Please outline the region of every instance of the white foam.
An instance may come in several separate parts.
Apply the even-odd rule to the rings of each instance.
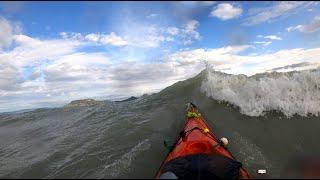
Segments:
[[[201,90],[206,93],[207,96],[220,101],[226,101],[239,107],[242,113],[251,116],[258,116],[263,115],[265,111],[276,110],[283,112],[287,116],[289,117],[295,114],[298,114],[302,116],[307,116],[309,113],[319,117],[320,111],[320,69],[308,70],[295,72],[269,73],[260,74],[252,76],[238,75],[233,75],[217,72],[207,68],[207,78],[202,83]]]

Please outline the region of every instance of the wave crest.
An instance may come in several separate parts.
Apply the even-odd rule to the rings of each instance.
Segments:
[[[277,72],[258,74],[253,76],[239,75],[232,75],[219,72],[209,69],[207,69],[207,78],[202,82],[201,91],[206,93],[207,96],[220,101],[226,101],[239,107],[242,113],[251,116],[259,116],[264,114],[264,112],[274,110],[280,111],[289,117],[295,114],[303,116],[308,116],[308,113],[319,117],[320,111],[320,69],[307,70],[303,71],[283,72],[281,73]]]

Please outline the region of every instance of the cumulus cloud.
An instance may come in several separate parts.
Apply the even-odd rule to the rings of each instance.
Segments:
[[[60,39],[50,40],[41,40],[37,39],[24,35],[13,35],[13,41],[18,45],[11,51],[2,53],[2,57],[3,55],[12,61],[9,61],[17,67],[23,67],[29,64],[35,64],[39,63],[44,60],[48,61],[53,60],[62,55],[75,52],[77,48],[85,44],[85,43],[73,40],[64,40]]]
[[[100,39],[101,43],[106,44],[110,44],[116,46],[124,46],[129,44],[128,42],[121,37],[116,35],[114,32],[112,32],[108,35],[102,35],[101,40]]]
[[[60,32],[59,35],[64,39],[68,38],[68,34],[65,32]]]
[[[256,44],[260,44],[266,46],[270,45],[272,42],[270,41],[255,41],[252,43]]]
[[[12,37],[14,34],[14,28],[13,28],[11,23],[5,19],[1,17],[0,18],[0,48],[6,47],[10,45],[12,41]]]
[[[4,110],[15,110],[15,108],[32,108],[41,101],[42,102],[52,103],[53,102],[62,102],[57,95],[57,99],[46,99],[45,97],[49,94],[60,93],[64,91],[70,91],[65,86],[76,86],[71,84],[67,85],[65,84],[56,86],[45,80],[44,77],[44,69],[49,65],[53,64],[65,55],[75,53],[78,47],[84,45],[83,43],[72,40],[57,39],[51,40],[43,40],[37,39],[24,35],[14,35],[13,40],[16,47],[11,50],[0,53],[0,101],[4,100],[0,109]],[[70,71],[67,68],[64,73]],[[72,60],[77,62],[77,58]],[[63,86],[65,87],[58,88],[58,86]],[[19,103],[19,106],[14,105]],[[13,100],[15,103],[12,105]]]
[[[256,41],[252,42],[255,44],[259,44],[265,46],[267,46],[271,44],[272,42],[272,40],[282,40],[282,38],[278,36],[274,35],[270,35],[262,36],[264,35],[259,35],[256,37],[265,39],[265,41]]]
[[[201,39],[200,33],[197,30],[200,24],[198,21],[194,20],[188,20],[186,23],[179,27],[160,27],[155,25],[147,26],[142,26],[136,31],[140,31],[138,33],[133,35],[133,36],[128,35],[128,42],[129,40],[131,46],[142,47],[149,47],[154,48],[158,47],[163,43],[167,42],[176,43],[181,43],[185,45],[189,45],[193,43],[193,42]]]
[[[156,92],[180,80],[184,80],[193,76],[200,72],[205,66],[205,62],[212,64],[216,70],[236,74],[242,73],[250,75],[255,73],[262,72],[281,67],[292,68],[288,65],[308,62],[308,65],[318,63],[318,59],[320,52],[320,48],[310,49],[295,49],[287,50],[261,55],[244,56],[239,54],[244,51],[253,47],[249,45],[231,46],[214,49],[191,49],[169,54],[162,61],[154,63],[140,62],[116,61],[104,53],[97,53],[79,52],[77,48],[85,45],[78,41],[68,39],[48,40],[43,40],[32,38],[24,35],[20,35],[15,37],[19,45],[11,51],[0,55],[0,100],[3,102],[0,108],[6,110],[14,108],[10,103],[13,99],[16,103],[26,104],[18,108],[39,107],[39,103],[43,106],[44,102],[56,105],[66,103],[71,100],[95,96],[104,96],[108,95],[121,96],[140,95],[144,93]],[[28,79],[20,73],[26,70],[32,72]],[[188,30],[194,30],[194,26],[190,25]],[[34,67],[30,69],[30,64]]]
[[[179,33],[179,29],[175,27],[168,27],[167,30],[168,33],[172,35],[177,35]]]
[[[178,81],[191,77],[200,71],[204,67],[200,60],[195,58],[204,51],[202,50],[196,50],[193,52],[184,52],[181,54],[172,54],[162,62],[153,63],[137,62],[119,62],[109,58],[106,54],[100,53],[94,53],[78,52],[74,50],[81,45],[68,44],[70,40],[41,40],[25,36],[18,37],[22,43],[18,49],[22,49],[25,51],[20,51],[14,50],[1,57],[0,80],[0,97],[11,97],[7,100],[0,98],[3,102],[0,108],[4,110],[15,108],[9,103],[14,100],[17,104],[22,101],[20,108],[24,108],[37,107],[45,103],[53,105],[66,103],[71,100],[88,97],[109,95],[120,96],[140,95],[144,93],[155,92]],[[61,42],[68,43],[63,47],[71,46],[68,51],[55,52],[46,57],[43,53],[49,53],[49,49],[37,49],[41,46],[54,47]],[[248,47],[227,47],[225,48],[217,49],[213,55],[220,54],[234,54]],[[29,62],[27,63],[16,63],[10,64],[12,58],[16,58],[19,57],[18,61]],[[32,73],[27,78],[20,73],[27,70]],[[192,61],[196,61],[196,63],[191,63],[185,62],[189,55]],[[27,51],[33,52],[30,54],[24,53]],[[185,55],[186,59],[179,59]],[[31,64],[34,68],[30,69]],[[53,50],[58,48],[49,48]]]
[[[302,25],[292,26],[287,28],[288,33],[289,32],[293,31],[297,31],[305,33],[312,33],[317,31],[320,30],[320,16],[316,16],[312,22],[308,24]]]
[[[276,35],[269,35],[265,36],[261,35],[257,35],[258,38],[261,38],[273,40],[282,40],[282,38]]]
[[[49,83],[77,83],[83,86],[83,83],[89,83],[90,81],[95,82],[99,81],[99,78],[104,77],[103,75],[95,72],[96,71],[101,71],[102,67],[106,67],[110,65],[109,58],[104,55],[100,53],[73,53],[73,54],[62,56],[56,61],[53,63],[48,65],[43,68],[43,72],[45,81]]]
[[[279,2],[276,2],[271,6],[265,8],[261,8],[248,11],[253,12],[248,18],[244,19],[243,25],[254,25],[269,21],[278,18],[290,15],[291,13],[295,13],[297,10],[309,7],[315,4],[315,2],[299,1],[283,1]]]
[[[122,37],[117,35],[116,33],[112,32],[109,34],[100,33],[98,34],[92,33],[85,35],[78,33],[73,32],[71,33],[62,32],[58,34],[65,39],[69,39],[81,41],[86,41],[98,43],[103,45],[120,46],[125,46],[129,45],[129,42]]]
[[[287,28],[287,31],[290,32],[301,29],[302,27],[302,25],[299,25],[295,26],[291,26]]]
[[[229,3],[222,3],[218,5],[211,11],[210,16],[213,16],[218,18],[222,20],[227,20],[239,17],[240,16],[241,16],[243,10],[239,7],[236,7]]]
[[[89,35],[88,33],[85,37],[85,39],[89,41],[98,42],[100,38],[101,37],[97,34],[91,33]]]
[[[283,67],[288,67],[293,64],[298,64],[304,62],[304,63],[308,62],[306,68],[314,68],[320,65],[317,57],[320,55],[320,48],[308,49],[296,49],[282,50],[277,52],[264,54],[260,55],[256,55],[246,56],[238,55],[238,53],[243,51],[252,46],[243,46],[229,47],[214,49],[202,49],[190,50],[176,53],[170,56],[170,61],[176,62],[180,65],[187,65],[198,64],[199,62],[206,61],[213,65],[216,70],[228,73],[235,74],[242,74],[251,75],[264,72],[269,71],[276,68]],[[283,69],[280,70],[287,71],[294,70],[294,67],[283,70]],[[304,67],[299,66],[300,70]]]
[[[276,40],[282,40],[282,38],[278,36],[274,35],[267,35],[269,36],[264,36],[265,39]]]
[[[50,105],[57,103],[65,103],[73,99],[91,97],[96,95],[111,94],[113,93],[108,92],[109,83],[113,81],[108,79],[110,69],[108,68],[110,63],[109,59],[105,54],[99,53],[84,53],[70,52],[66,54],[63,52],[57,55],[49,61],[46,59],[52,57],[41,57],[42,55],[33,54],[37,56],[32,59],[40,58],[36,64],[31,62],[22,67],[16,66],[16,63],[10,64],[13,59],[5,59],[5,61],[0,63],[0,97],[0,101],[10,96],[10,98],[2,104],[4,109],[8,109],[17,108],[11,106],[5,107],[13,101],[18,104],[28,101],[28,105],[20,108],[31,108],[37,105],[38,101],[45,102]],[[32,74],[28,77],[20,72],[28,71]],[[29,58],[28,56],[20,58]],[[29,69],[32,64],[33,68]],[[22,56],[27,54],[21,54]]]
[[[197,30],[200,24],[197,20],[188,20],[187,22],[179,27],[160,27],[156,25],[134,25],[135,31],[131,31],[126,33],[122,36],[118,35],[114,32],[108,34],[104,33],[94,33],[84,34],[73,32],[69,33],[65,32],[60,32],[59,35],[64,39],[74,40],[84,42],[91,42],[96,43],[100,45],[107,45],[121,47],[126,47],[151,48],[156,48],[167,42],[174,43],[180,43],[185,45],[189,45],[196,41],[201,39],[200,33]]]
[[[195,20],[191,20],[173,30],[168,31],[169,27],[146,26],[141,28],[143,36],[137,36],[129,35],[121,36],[115,33],[92,33],[86,34],[61,32],[59,39],[40,39],[21,34],[12,34],[12,40],[15,47],[7,51],[0,53],[0,111],[11,110],[17,107],[13,104],[20,104],[19,108],[30,108],[42,106],[46,103],[52,105],[62,104],[75,99],[97,96],[129,96],[158,91],[178,81],[192,77],[205,68],[205,62],[212,64],[216,70],[236,74],[242,73],[250,75],[271,70],[289,70],[293,68],[309,68],[319,64],[320,48],[286,50],[260,55],[245,56],[239,54],[253,47],[249,45],[231,46],[213,49],[192,49],[188,48],[174,53],[169,53],[164,57],[159,57],[159,61],[155,62],[149,61],[133,61],[116,59],[109,54],[102,52],[85,52],[84,47],[98,45],[94,43],[103,43],[114,46],[126,46],[156,47],[165,42],[172,42],[190,43],[201,38],[197,30],[199,22]],[[271,35],[260,37],[276,41],[279,37]]]
[[[197,21],[195,20],[191,20],[189,21],[188,21],[183,29],[181,29],[182,33],[180,36],[182,36],[184,45],[188,45],[192,44],[194,40],[200,40],[201,38],[200,33],[196,31],[197,27],[201,24]]]
[[[0,91],[3,90],[15,90],[20,85],[18,84],[22,82],[21,72],[20,74],[19,69],[10,64],[6,62],[2,62],[4,63],[0,63]]]
[[[185,32],[192,32],[193,31],[198,27],[199,23],[199,22],[195,20],[191,20],[187,22],[185,30],[187,31]]]

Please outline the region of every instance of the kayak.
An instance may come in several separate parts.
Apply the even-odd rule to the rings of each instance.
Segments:
[[[187,120],[175,143],[170,147],[167,156],[156,173],[155,178],[158,179],[207,179],[211,178],[220,179],[252,179],[251,175],[243,168],[241,163],[235,160],[231,153],[226,147],[228,143],[227,139],[225,138],[218,139],[213,133],[199,112],[197,107],[192,103],[188,103],[187,114]]]

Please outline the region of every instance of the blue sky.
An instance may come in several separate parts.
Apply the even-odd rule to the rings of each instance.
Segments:
[[[320,4],[316,2],[216,2],[212,1],[192,2],[83,2],[0,2],[0,71],[0,111],[5,111],[46,106],[50,107],[63,104],[71,100],[90,97],[111,98],[122,98],[128,96],[156,92],[178,81],[189,78],[197,74],[205,67],[204,62],[212,64],[216,70],[228,73],[252,75],[256,73],[268,72],[274,69],[278,71],[293,70],[288,68],[280,69],[289,65],[298,69],[313,68],[319,66],[319,60],[315,58],[320,55]]]

